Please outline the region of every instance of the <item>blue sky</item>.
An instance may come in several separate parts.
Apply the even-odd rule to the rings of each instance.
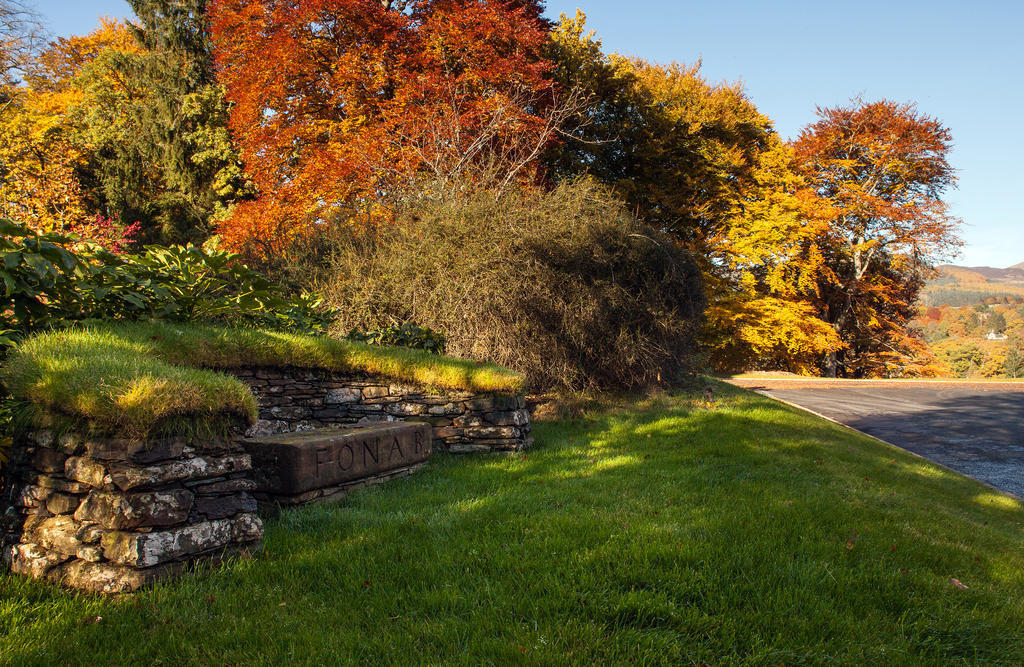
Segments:
[[[855,96],[917,102],[920,110],[939,119],[952,131],[955,146],[950,160],[959,171],[960,187],[946,196],[956,214],[964,220],[965,247],[957,264],[1001,266],[1024,262],[1024,214],[1019,203],[1024,194],[1024,121],[1024,4],[1013,0],[957,0],[815,0],[726,0],[694,2],[671,0],[547,0],[549,16],[582,8],[607,49],[660,62],[703,62],[703,74],[711,80],[742,81],[752,101],[773,120],[782,137],[794,137],[804,125],[814,121],[815,105],[836,106]],[[94,28],[99,15],[126,17],[131,11],[124,0],[35,0],[54,35],[79,34]]]

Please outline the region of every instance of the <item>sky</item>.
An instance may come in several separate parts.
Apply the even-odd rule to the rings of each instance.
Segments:
[[[945,195],[953,213],[963,220],[964,247],[956,264],[1004,267],[1024,261],[1024,213],[1018,203],[1024,195],[1024,121],[1024,4],[1016,0],[813,0],[631,0],[547,0],[549,17],[582,9],[605,49],[662,63],[702,61],[702,74],[711,81],[742,82],[750,99],[773,120],[781,136],[794,139],[802,127],[814,121],[816,106],[841,106],[854,97],[916,103],[921,112],[938,119],[950,129],[955,144],[949,160],[958,171],[959,186]],[[97,25],[97,16],[131,17],[131,10],[125,0],[34,0],[53,36],[86,33]]]

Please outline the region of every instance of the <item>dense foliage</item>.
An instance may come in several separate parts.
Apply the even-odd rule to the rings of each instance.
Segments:
[[[340,311],[339,328],[375,328],[395,322],[413,321],[446,333],[449,353],[480,360],[491,360],[527,374],[533,387],[639,387],[671,381],[695,368],[695,336],[704,301],[698,269],[692,259],[667,238],[635,221],[607,191],[587,182],[566,183],[548,193],[519,189],[500,198],[488,192],[401,211],[395,223],[366,233],[342,230],[329,240],[335,250],[331,272],[321,278],[320,291]]]
[[[968,308],[947,304],[920,309],[911,324],[920,334],[934,356],[940,373],[965,378],[990,377],[1024,378],[1024,305],[1018,305],[1020,297],[1006,299],[1007,303],[998,303],[996,298],[988,298],[994,303],[976,303]]]
[[[4,329],[9,343],[10,337],[85,320],[134,320],[203,321],[285,329],[313,333],[325,331],[334,314],[313,297],[284,298],[272,282],[239,262],[237,257],[225,251],[207,250],[193,246],[148,246],[136,254],[115,254],[95,245],[76,251],[69,248],[77,239],[56,234],[36,234],[26,227],[6,220],[0,220],[0,278],[5,286],[0,302],[0,328]]]
[[[408,193],[421,173],[429,173],[435,182],[478,163],[517,154],[512,172],[525,169],[531,153],[551,135],[542,113],[554,94],[543,52],[549,25],[540,18],[541,4],[537,0],[458,2],[447,0],[323,0],[295,3],[272,0],[213,0],[210,7],[211,29],[220,76],[232,103],[231,125],[250,173],[262,193],[256,201],[240,205],[220,230],[230,248],[270,255],[280,253],[296,235],[323,221],[378,215],[382,201]]]
[[[0,38],[5,70],[0,88],[0,214],[39,230],[104,238],[107,249],[128,251],[137,243],[201,243],[217,231],[224,246],[299,291],[311,289],[324,270],[324,254],[304,251],[346,234],[366,241],[411,211],[435,209],[484,194],[538,197],[558,183],[589,177],[605,185],[638,220],[689,252],[699,268],[708,307],[698,341],[711,364],[721,372],[757,368],[853,376],[930,373],[929,353],[907,326],[931,264],[956,242],[956,225],[940,197],[955,180],[946,160],[951,138],[942,124],[908,105],[882,100],[819,110],[821,118],[792,143],[783,140],[738,83],[709,83],[696,64],[661,65],[605,52],[580,13],[554,24],[543,18],[540,0],[309,0],[129,0],[137,18],[129,23],[105,21],[89,35],[60,38],[44,48],[32,33],[29,13],[15,12]],[[409,319],[388,313],[365,327],[397,326]]]
[[[354,329],[346,335],[346,339],[371,344],[424,350],[437,354],[444,354],[446,349],[446,339],[444,335],[429,328],[415,325],[411,323],[406,323],[401,325],[391,325],[378,330],[364,332]]]
[[[773,130],[771,120],[757,110],[738,84],[711,84],[700,76],[699,66],[659,66],[633,58],[605,54],[593,34],[586,33],[582,13],[571,19],[564,17],[553,33],[551,49],[561,84],[587,90],[590,106],[566,122],[566,139],[547,154],[548,165],[554,178],[573,178],[584,172],[609,185],[644,221],[669,234],[678,243],[693,250],[702,270],[708,298],[707,322],[700,340],[715,367],[726,372],[754,365],[804,372],[814,370],[823,355],[840,347],[840,339],[828,324],[817,318],[813,305],[819,275],[826,269],[818,238],[828,225],[814,210],[815,195],[792,169],[792,151]]]

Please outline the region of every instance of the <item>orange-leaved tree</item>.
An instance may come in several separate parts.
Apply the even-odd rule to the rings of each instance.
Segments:
[[[112,133],[123,114],[117,113],[120,107],[135,94],[110,66],[111,55],[138,51],[133,38],[124,23],[101,18],[100,27],[86,35],[57,39],[35,56],[22,85],[10,88],[7,102],[0,112],[0,215],[23,222],[38,231],[65,231],[96,217],[95,198],[82,181],[96,180],[88,174],[99,160],[96,132]],[[86,116],[105,114],[103,123],[88,123]],[[130,134],[131,128],[126,128],[122,134]]]
[[[351,219],[355,211],[372,216],[411,190],[410,182],[427,176],[442,189],[461,176],[492,167],[500,179],[529,178],[529,168],[554,131],[546,110],[556,94],[543,53],[550,25],[541,18],[540,0],[307,0],[298,3],[281,0],[213,0],[208,10],[219,77],[233,105],[230,122],[247,168],[261,193],[257,200],[239,205],[220,231],[227,246],[268,255],[279,252],[297,235],[326,222]]]
[[[819,316],[831,324],[846,346],[827,354],[821,367],[826,374],[851,376],[912,374],[925,346],[907,333],[906,324],[914,314],[915,302],[934,261],[957,246],[959,220],[951,215],[941,196],[957,179],[947,157],[951,147],[951,133],[937,120],[919,112],[914,105],[889,101],[867,102],[858,99],[845,106],[818,109],[819,121],[806,127],[794,143],[798,171],[817,192],[830,219],[828,235],[819,242],[830,270],[818,286]]]

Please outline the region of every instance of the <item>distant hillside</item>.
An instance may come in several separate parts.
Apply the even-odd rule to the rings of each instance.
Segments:
[[[980,277],[984,280],[999,282],[1019,282],[1024,283],[1024,263],[1005,268],[981,267],[964,267],[953,265],[944,265],[938,266],[939,270],[954,275],[973,274]],[[971,278],[971,282],[976,281]]]
[[[953,306],[967,306],[985,302],[988,299],[1019,301],[1024,299],[1024,262],[1007,268],[981,267],[966,267],[954,265],[941,265],[937,267],[940,274],[928,282],[921,295],[921,303],[926,306],[935,306],[946,304]]]

